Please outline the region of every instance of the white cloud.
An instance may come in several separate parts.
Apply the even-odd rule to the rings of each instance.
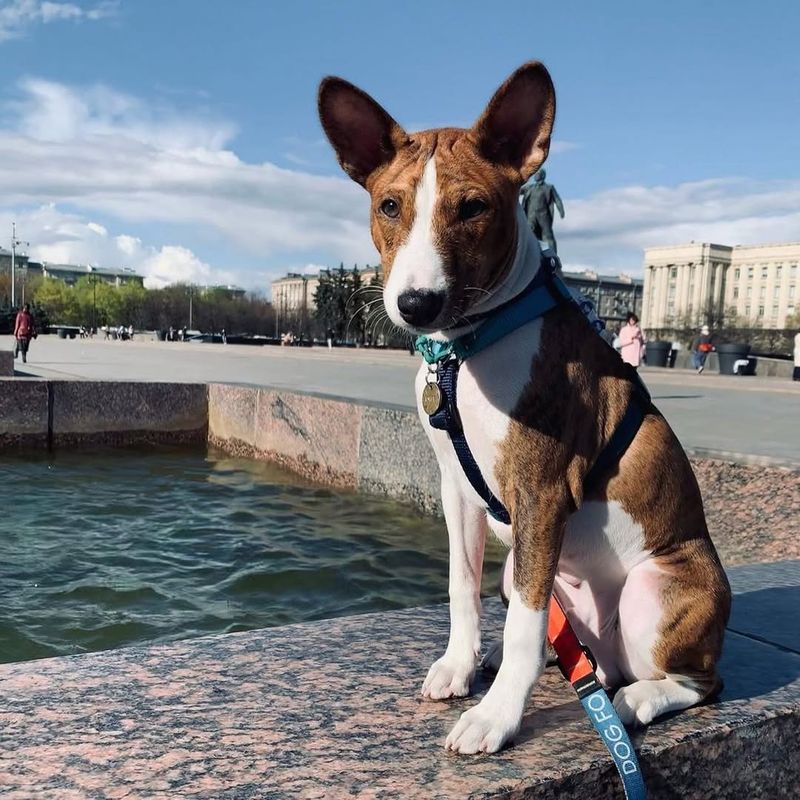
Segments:
[[[726,178],[683,183],[675,186],[626,186],[605,191],[583,199],[565,200],[566,219],[556,219],[555,229],[561,255],[566,264],[572,262],[593,263],[605,269],[641,272],[644,247],[685,243],[692,240],[734,245],[763,242],[800,240],[800,180],[770,181],[761,182],[737,178]]]
[[[15,216],[36,257],[52,260],[136,267],[153,280],[233,281],[250,287],[284,269],[318,269],[318,262],[377,263],[368,228],[367,193],[343,177],[327,177],[265,163],[246,163],[232,149],[237,127],[206,112],[182,113],[167,105],[149,103],[102,85],[75,87],[28,77],[17,88],[17,98],[6,103],[0,122],[0,184],[5,188],[0,205],[0,232]],[[640,272],[644,246],[705,240],[734,244],[800,238],[800,180],[759,182],[725,178],[670,186],[628,186],[611,189],[585,198],[565,198],[567,219],[555,221],[559,250],[566,265],[590,265],[608,272]],[[237,273],[205,261],[190,233],[182,241],[146,242],[129,233],[134,223],[139,231],[148,223],[171,223],[224,241],[240,263],[250,259],[251,270]],[[304,156],[322,152],[323,141],[310,139],[285,142]],[[108,231],[95,220],[111,220]],[[578,145],[560,142],[562,152]]]
[[[343,177],[324,177],[297,170],[282,169],[270,163],[246,164],[229,148],[236,129],[231,123],[202,114],[182,115],[170,108],[149,105],[99,84],[80,89],[30,77],[19,85],[20,96],[10,104],[14,113],[4,115],[15,127],[0,130],[0,184],[7,188],[2,202],[11,208],[46,203],[69,204],[89,216],[98,213],[127,222],[152,222],[184,224],[221,233],[236,251],[259,261],[279,258],[294,261],[298,252],[330,254],[331,260],[360,261],[376,259],[367,228],[367,193]]]
[[[21,37],[34,25],[64,21],[99,20],[113,15],[117,12],[119,3],[115,0],[97,3],[88,7],[69,2],[51,2],[47,0],[11,0],[0,5],[0,42]]]
[[[145,285],[154,288],[177,282],[186,282],[202,284],[232,284],[246,282],[247,277],[228,270],[217,269],[204,262],[187,247],[180,245],[153,246],[144,244],[140,238],[126,234],[111,235],[105,226],[86,220],[78,214],[62,212],[52,204],[16,215],[17,229],[34,243],[26,250],[31,259],[53,263],[89,264],[119,268],[129,267],[145,277]],[[11,219],[6,213],[0,212],[0,229],[10,229]]]

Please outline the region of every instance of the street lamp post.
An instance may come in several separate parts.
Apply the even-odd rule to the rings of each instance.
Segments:
[[[193,330],[193,285],[189,284],[189,322],[188,326],[189,330]]]
[[[29,246],[29,242],[18,240],[16,236],[16,227],[15,222],[12,221],[11,260],[11,307],[15,309],[15,256],[17,246],[22,245]]]

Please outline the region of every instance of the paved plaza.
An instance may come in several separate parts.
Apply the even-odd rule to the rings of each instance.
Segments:
[[[17,374],[52,379],[223,382],[277,387],[408,407],[414,405],[413,378],[419,359],[404,352],[345,349],[260,347],[190,343],[161,343],[145,337],[129,342],[109,342],[98,340],[61,340],[49,335],[33,342],[28,365],[17,362]],[[800,385],[784,379],[733,377],[679,370],[644,369],[642,373],[655,401],[688,449],[702,455],[733,454],[754,460],[800,466]],[[0,347],[11,349],[12,337],[0,337]]]

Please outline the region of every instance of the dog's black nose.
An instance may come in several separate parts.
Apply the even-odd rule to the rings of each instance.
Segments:
[[[440,292],[428,290],[409,290],[400,294],[397,301],[398,309],[403,320],[414,326],[426,326],[434,321],[442,309],[445,297],[444,292]]]

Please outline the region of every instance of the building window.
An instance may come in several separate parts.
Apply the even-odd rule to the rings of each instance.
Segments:
[[[777,317],[779,313],[779,305],[775,303],[772,307],[772,315],[773,317]]]
[[[765,280],[768,276],[768,268],[766,265],[762,265],[761,273],[761,277]]]
[[[758,308],[758,315],[759,317],[763,317],[764,315],[764,307],[763,305],[759,305]]]
[[[789,268],[789,272],[790,276],[791,279],[795,279],[797,276],[797,264],[791,264]]]
[[[749,300],[752,296],[752,286],[748,286],[747,289],[747,293],[746,295]]]
[[[752,279],[754,275],[754,267],[751,266],[747,268],[747,277],[748,279]]]
[[[751,308],[750,304],[747,304],[745,307],[745,316],[750,317],[751,313]]]
[[[795,295],[795,285],[790,285],[788,289],[788,295],[789,299],[794,299]]]
[[[671,267],[670,272],[670,278],[674,278],[673,279],[677,277],[677,267]]]
[[[773,292],[773,298],[775,299],[779,299],[780,295],[780,287],[776,286],[775,285]]]
[[[734,271],[734,278],[735,280],[739,280],[741,275],[741,269],[737,267]]]
[[[761,300],[765,299],[766,293],[766,288],[765,286],[761,286],[759,296]]]
[[[782,273],[782,265],[777,265],[775,274],[776,280],[780,281]]]
[[[737,287],[736,286],[733,290],[733,298],[734,300],[738,299],[739,295],[739,288]]]

